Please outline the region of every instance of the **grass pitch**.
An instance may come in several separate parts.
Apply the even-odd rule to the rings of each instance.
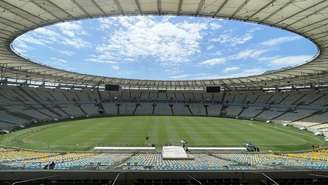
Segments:
[[[282,151],[301,150],[310,149],[313,144],[327,145],[322,137],[318,137],[309,132],[273,124],[266,124],[262,122],[254,121],[230,119],[225,118],[203,117],[146,116],[133,116],[129,117],[118,117],[96,118],[81,120],[69,121],[41,126],[25,129],[5,135],[0,136],[0,145],[33,149],[40,150],[65,151],[73,151],[90,150],[95,146],[146,146],[153,144],[160,146],[167,144],[179,144],[182,139],[188,142],[188,146],[242,146],[247,142],[251,142],[264,150]],[[148,135],[149,139],[145,140]]]

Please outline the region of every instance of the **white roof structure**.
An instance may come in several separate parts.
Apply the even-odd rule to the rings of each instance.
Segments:
[[[328,0],[323,0],[0,0],[0,59],[1,79],[5,78],[62,83],[95,85],[100,84],[118,84],[125,87],[142,88],[202,88],[215,85],[230,87],[240,87],[277,86],[317,83],[327,83],[328,61]],[[11,42],[20,35],[30,30],[59,22],[106,16],[112,16],[147,15],[145,14],[160,15],[178,15],[201,16],[212,18],[223,18],[254,22],[273,26],[297,33],[309,39],[315,43],[320,51],[316,57],[307,63],[297,67],[266,74],[247,77],[222,79],[200,80],[184,80],[170,81],[126,79],[82,74],[58,69],[36,63],[20,56],[12,51]]]

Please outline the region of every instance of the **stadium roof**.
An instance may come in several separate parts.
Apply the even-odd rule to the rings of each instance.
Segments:
[[[326,74],[328,70],[328,0],[323,0],[0,0],[0,65],[2,70],[1,77],[63,83],[96,85],[101,84],[119,84],[126,87],[179,88],[194,87],[202,88],[206,86],[217,85],[232,87],[273,86],[278,85],[297,84],[314,82],[323,78],[320,74]],[[234,19],[249,21],[270,25],[291,31],[300,34],[316,43],[320,51],[314,60],[294,68],[255,76],[235,78],[206,80],[184,80],[170,81],[126,79],[89,75],[66,71],[35,63],[14,53],[11,48],[11,42],[20,35],[30,30],[59,22],[104,16],[137,15],[148,15],[184,15]]]

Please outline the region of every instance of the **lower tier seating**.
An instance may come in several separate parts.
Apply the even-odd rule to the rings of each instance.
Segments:
[[[323,135],[328,135],[326,123],[328,123],[328,106],[322,98],[328,96],[328,90],[314,90],[281,92],[243,91],[222,92],[213,94],[200,91],[181,90],[177,91],[133,90],[123,90],[120,92],[114,92],[89,90],[57,89],[26,87],[12,86],[0,86],[0,132],[5,133],[10,132],[16,129],[27,127],[35,123],[56,121],[70,119],[97,116],[136,115],[173,115],[196,116],[224,116],[237,118],[262,120],[265,121],[270,120],[283,123],[286,122],[297,127],[303,127],[301,123],[307,123],[303,126],[309,130],[315,132],[323,132]]]

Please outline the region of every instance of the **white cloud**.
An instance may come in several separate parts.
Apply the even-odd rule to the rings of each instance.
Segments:
[[[76,48],[85,48],[90,47],[91,44],[88,42],[80,38],[76,38],[70,39],[72,38],[65,38],[62,40],[62,44],[67,45],[65,46],[70,46]]]
[[[281,57],[279,56],[261,56],[256,60],[260,61],[264,61],[265,62],[270,61]]]
[[[116,71],[121,69],[120,68],[118,65],[114,65],[113,64],[112,69]]]
[[[32,35],[24,35],[19,38],[19,39],[16,43],[19,45],[17,46],[24,47],[28,47],[28,45],[32,44],[36,45],[40,45],[45,46],[43,45],[49,44],[52,42],[47,39],[40,39],[40,37],[38,38],[39,37],[35,37]]]
[[[78,23],[64,22],[66,23],[60,23],[61,26],[54,25],[60,28],[58,32],[54,27],[43,27],[27,33],[21,36],[14,41],[15,50],[25,53],[28,50],[34,49],[29,45],[37,45],[47,47],[53,49],[53,45],[55,44],[73,47],[74,48],[81,48],[90,47],[91,44],[83,39],[80,35],[85,33],[81,26],[72,26]],[[63,49],[58,47],[58,51]],[[79,27],[79,29],[75,28]]]
[[[248,31],[250,32],[246,32],[244,35],[240,36],[234,36],[230,33],[225,33],[221,34],[216,38],[211,39],[210,41],[213,42],[221,44],[223,44],[231,46],[235,46],[244,44],[249,41],[253,38],[253,34],[252,36],[253,31]]]
[[[70,69],[67,64],[67,61],[61,58],[55,57],[50,57],[50,62],[51,66],[54,66],[69,70]]]
[[[113,58],[112,53],[106,52],[100,52],[102,51],[98,48],[97,47],[96,52],[98,54],[94,54],[89,57],[90,58],[85,59],[85,61],[99,63],[104,63],[113,64],[118,63],[114,57]]]
[[[202,65],[206,65],[211,66],[224,64],[226,61],[226,59],[224,58],[212,58],[214,59],[209,59],[199,63]]]
[[[209,44],[206,48],[206,50],[210,50],[214,48],[216,46],[212,44],[210,46]]]
[[[247,76],[258,75],[263,73],[268,69],[260,68],[252,68],[250,69],[246,69],[238,73],[233,74],[232,77],[243,77]]]
[[[302,38],[299,36],[287,36],[285,37],[279,37],[268,40],[261,43],[261,45],[268,46],[272,46],[279,45],[284,43],[289,42],[300,39]]]
[[[241,68],[239,67],[226,67],[224,70],[225,73],[239,70]]]
[[[250,59],[259,60],[262,56],[264,54],[270,50],[267,49],[244,49],[246,50],[242,50],[235,54],[218,58],[215,58],[204,61],[199,64],[204,65],[210,65],[210,66],[223,64],[229,61],[238,60],[243,60]],[[221,56],[223,55],[221,51],[217,51],[216,55]]]
[[[67,63],[67,61],[63,59],[55,57],[51,57],[50,60],[55,63],[63,63],[61,64],[66,63]]]
[[[242,59],[242,60],[246,59],[257,58],[264,54],[265,53],[269,51],[270,50],[264,49],[245,49],[247,50],[243,50],[236,54],[230,57],[230,58],[234,60],[238,60]]]
[[[52,40],[48,39],[53,37],[45,36],[39,32],[39,34],[30,34],[28,33],[21,36],[13,42],[14,50],[20,53],[21,54],[25,54],[27,51],[32,50],[33,50],[33,46],[32,48],[31,45],[35,45],[44,46],[50,45],[52,42]]]
[[[59,50],[59,53],[64,54],[62,55],[73,56],[75,53],[73,51],[63,50]]]
[[[74,22],[65,22],[56,24],[56,25],[61,32],[65,35],[69,36],[70,37],[74,37],[78,35],[84,35],[85,33],[85,32],[80,24],[80,22],[76,21],[72,21]]]
[[[170,79],[179,80],[191,79],[189,80],[197,79],[207,79],[205,78],[211,74],[207,73],[194,73],[192,74],[184,74],[169,76]]]
[[[189,77],[191,75],[189,74],[181,74],[179,75],[174,75],[169,77],[169,78],[174,79],[184,79]]]
[[[246,69],[241,71],[237,73],[228,74],[226,75],[218,74],[214,74],[206,76],[202,77],[204,78],[198,78],[201,79],[215,79],[222,78],[220,79],[229,78],[244,77],[249,76],[261,74],[265,72],[266,70],[263,68],[252,68],[250,69]]]
[[[114,23],[113,19],[107,18],[100,18],[99,20],[100,30],[104,30],[103,31],[108,29],[112,27],[114,24]]]
[[[191,23],[187,22],[179,23],[173,23],[166,19],[160,22],[156,22],[153,17],[139,16],[137,17],[126,17],[106,18],[115,21],[120,26],[119,29],[113,31],[105,41],[105,42],[97,46],[96,49],[97,55],[92,57],[90,61],[94,61],[98,59],[105,61],[117,61],[128,60],[133,61],[144,58],[150,58],[158,59],[162,64],[166,65],[183,63],[189,61],[189,57],[200,51],[200,42],[202,38],[201,31],[207,28],[207,24],[201,23]],[[107,22],[112,22],[102,20],[102,23]]]
[[[261,74],[266,71],[264,68],[253,68],[249,69],[246,69],[241,71],[237,73],[223,74],[204,73],[186,74],[182,74],[168,77],[175,80],[191,79],[199,79],[197,80],[204,79],[217,79],[232,78],[249,76]]]
[[[280,66],[292,66],[299,65],[303,64],[311,59],[312,59],[313,56],[309,55],[298,55],[296,56],[289,56],[277,58],[270,61],[270,64]]]
[[[222,28],[222,25],[216,22],[213,22],[209,23],[209,28],[213,30],[217,30]]]
[[[40,27],[42,28],[38,28],[33,31],[42,35],[51,37],[55,37],[59,36],[59,34],[52,30],[48,29],[44,27]]]
[[[20,55],[22,55],[26,54],[27,50],[26,49],[23,45],[17,44],[13,50]]]

